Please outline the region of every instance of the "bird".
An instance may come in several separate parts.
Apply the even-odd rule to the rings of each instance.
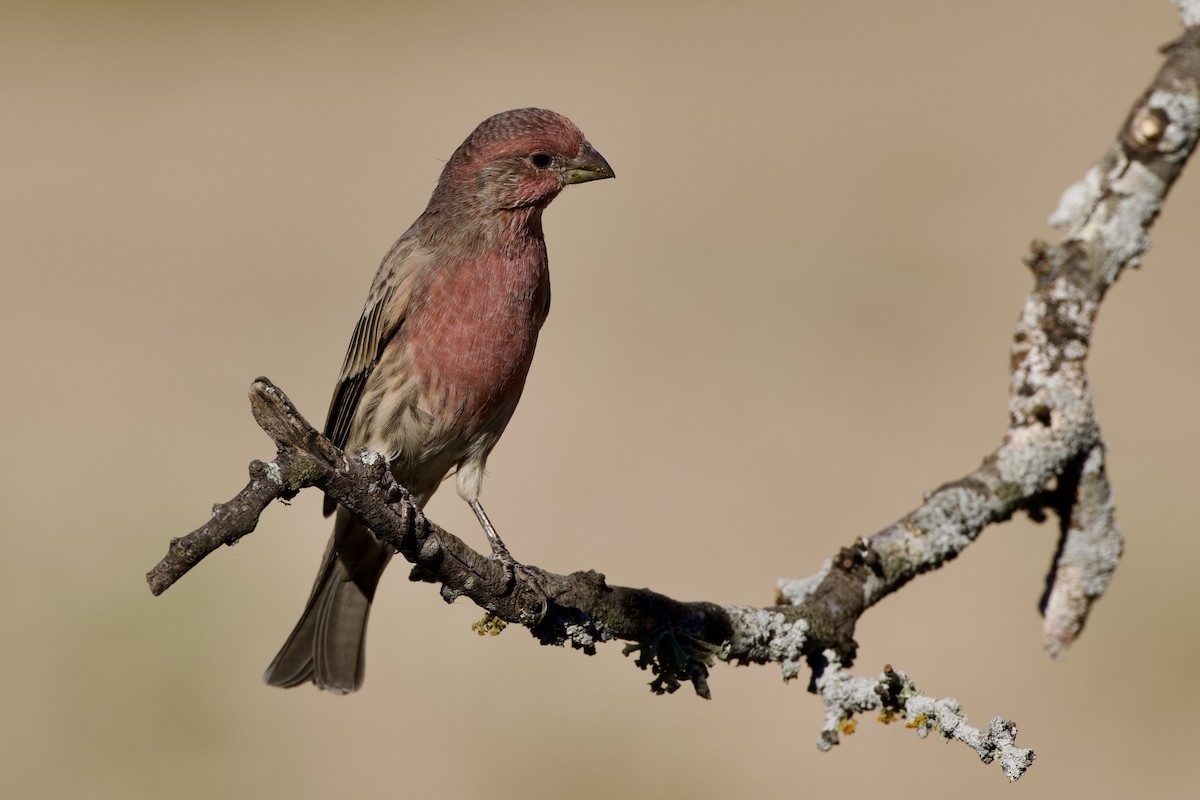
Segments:
[[[418,509],[424,506],[449,474],[455,474],[458,494],[471,506],[510,580],[515,563],[478,501],[486,462],[514,412],[523,391],[540,330],[550,308],[550,283],[542,220],[544,208],[568,185],[615,177],[611,167],[566,116],[541,108],[522,108],[496,114],[481,122],[446,161],[426,209],[384,256],[352,335],[324,427],[324,436],[351,455],[364,451],[384,455],[395,479],[410,492]],[[336,695],[357,691],[363,683],[365,633],[371,602],[394,549],[376,538],[350,510],[325,497],[324,515],[335,514],[334,528],[302,617],[262,677],[269,686],[290,687],[311,683]]]

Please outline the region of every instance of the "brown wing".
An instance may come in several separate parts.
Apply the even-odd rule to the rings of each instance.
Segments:
[[[417,246],[411,230],[398,240],[381,264],[361,316],[354,329],[328,413],[323,434],[343,450],[347,446],[364,390],[387,344],[401,332],[415,277],[431,263],[427,252]],[[326,516],[331,515],[336,505],[326,498],[324,511]]]
[[[391,283],[377,293],[373,292],[354,330],[325,424],[324,434],[340,449],[346,446],[352,426],[366,382],[377,363],[386,343],[399,329],[403,321],[401,317],[392,319],[393,299],[397,286]]]

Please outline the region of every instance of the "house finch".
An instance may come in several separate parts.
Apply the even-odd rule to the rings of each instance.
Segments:
[[[325,427],[325,436],[352,454],[364,450],[384,454],[397,481],[423,506],[450,472],[456,471],[458,494],[471,505],[510,576],[514,564],[478,501],[486,461],[517,406],[551,299],[548,266],[541,213],[566,185],[613,177],[613,170],[569,119],[548,110],[528,108],[501,113],[482,122],[447,161],[426,209],[384,257],[349,345]],[[347,508],[337,506],[334,530],[304,614],[263,677],[269,685],[292,687],[309,681],[340,695],[359,689],[363,678],[365,628],[374,591],[394,550],[374,537]],[[327,498],[324,513],[333,513],[335,505]]]

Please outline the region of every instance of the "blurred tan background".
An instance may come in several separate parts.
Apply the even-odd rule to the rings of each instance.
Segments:
[[[832,754],[816,752],[821,704],[773,668],[714,668],[711,703],[687,693],[655,698],[617,644],[594,656],[538,647],[521,629],[483,640],[468,629],[482,613],[390,572],[373,612],[366,690],[350,698],[264,688],[258,678],[300,612],[329,529],[314,493],[269,510],[255,535],[214,555],[160,599],[152,598],[141,578],[164,551],[243,485],[248,461],[273,451],[250,417],[244,392],[259,373],[275,379],[315,423],[322,421],[344,349],[379,258],[424,206],[444,159],[481,119],[504,108],[540,104],[571,116],[615,167],[619,179],[567,191],[546,215],[556,298],[521,408],[491,461],[486,506],[519,558],[560,571],[595,567],[614,581],[691,599],[768,604],[776,577],[809,574],[842,544],[883,527],[996,446],[1004,430],[1009,336],[1030,276],[1019,261],[1063,191],[1099,154],[1161,61],[1155,49],[1180,31],[1171,3],[1093,1],[595,4],[552,2],[372,4],[39,2],[0,9],[0,294],[6,447],[0,471],[0,684],[0,794],[6,797],[662,797],[949,794],[982,797],[1194,797],[1197,732],[1196,520],[1200,175],[1193,164],[1167,205],[1143,270],[1127,274],[1104,305],[1092,371],[1128,556],[1082,639],[1060,664],[1043,656],[1036,605],[1056,531],[1021,520],[989,530],[965,556],[871,611],[860,628],[862,673],[892,662],[934,694],[958,696],[976,724],[1008,714],[1040,760],[1015,788],[962,746],[944,746],[868,720]],[[475,520],[449,487],[431,504],[430,516],[482,546]]]

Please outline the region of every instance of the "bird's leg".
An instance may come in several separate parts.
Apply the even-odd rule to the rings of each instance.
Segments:
[[[512,569],[517,563],[513,558],[492,524],[478,499],[467,500],[478,519],[491,545],[493,557],[505,564],[506,575],[511,582],[512,576]]]
[[[491,558],[497,560],[503,565],[506,584],[510,588],[514,585],[517,573],[525,577],[538,593],[541,607],[536,621],[541,622],[548,609],[548,597],[537,578],[531,571],[514,559],[487,516],[479,500],[475,498],[468,501],[487,537],[492,550]]]

